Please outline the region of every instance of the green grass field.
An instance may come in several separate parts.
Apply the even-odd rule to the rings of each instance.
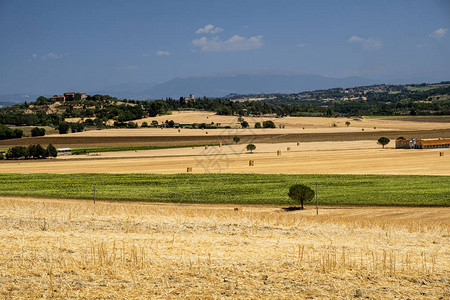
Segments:
[[[318,183],[319,204],[334,205],[358,205],[445,206],[450,206],[450,176],[404,176],[382,175],[279,175],[257,174],[187,174],[165,175],[141,174],[0,174],[0,195],[9,196],[22,196],[58,198],[92,199],[93,195],[92,187],[95,183],[97,190],[97,199],[110,200],[191,203],[265,204],[288,205],[293,204],[287,195],[290,185],[297,183],[306,184],[313,188]]]

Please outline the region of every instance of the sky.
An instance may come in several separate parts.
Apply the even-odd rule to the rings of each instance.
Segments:
[[[25,93],[42,93],[55,94],[70,90],[93,91],[124,83],[160,83],[174,78],[204,75],[275,71],[290,73],[307,73],[335,77],[359,76],[387,82],[398,79],[438,81],[450,79],[450,1],[394,1],[276,0],[200,0],[196,1],[172,0],[159,1],[155,0],[72,0],[0,0],[0,94]]]

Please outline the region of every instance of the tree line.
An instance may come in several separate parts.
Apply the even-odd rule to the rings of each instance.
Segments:
[[[12,159],[44,159],[50,157],[57,157],[57,149],[51,144],[48,145],[46,149],[39,144],[36,145],[29,145],[28,147],[22,146],[16,146],[11,148],[6,152],[6,156],[3,155],[3,153],[0,153],[0,160],[5,158],[9,160]]]

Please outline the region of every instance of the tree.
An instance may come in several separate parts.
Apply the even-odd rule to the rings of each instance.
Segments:
[[[58,130],[60,134],[67,134],[70,127],[69,123],[65,122],[61,122],[58,127]]]
[[[8,127],[4,125],[0,124],[0,140],[5,139],[21,138],[23,135],[23,131],[18,129],[15,129],[13,130]]]
[[[49,144],[46,150],[48,157],[57,157],[57,151],[56,147],[51,144]]]
[[[31,133],[32,137],[41,136],[45,136],[46,131],[45,128],[34,127],[31,131]]]
[[[289,189],[289,193],[288,194],[291,199],[295,201],[300,201],[302,211],[304,209],[303,204],[304,201],[310,201],[314,198],[315,192],[309,187],[305,185],[299,184],[294,184],[296,185],[292,185]]]
[[[252,154],[253,152],[252,151],[256,149],[256,146],[253,144],[248,144],[246,147],[247,151],[251,151]]]
[[[262,126],[260,122],[256,122],[254,127],[257,128],[262,128]]]
[[[402,136],[401,136],[396,139],[397,140],[407,140]]]
[[[81,123],[77,122],[79,123],[70,123],[71,132],[73,133],[77,132],[81,132],[83,131],[85,126],[83,125],[85,124]]]
[[[47,157],[47,151],[39,144],[35,145],[29,145],[27,149],[27,155],[28,157],[36,159],[45,158]]]
[[[158,121],[157,120],[153,120],[151,123],[151,126],[157,127],[158,125]]]
[[[384,146],[387,145],[390,141],[390,139],[386,137],[380,137],[378,140],[378,144],[381,144],[383,147],[384,150]]]
[[[266,128],[276,128],[276,127],[273,121],[267,120],[269,121],[264,121],[263,123],[263,127]]]
[[[240,138],[238,136],[234,136],[236,137],[233,137],[233,141],[237,144],[240,142]]]
[[[27,148],[23,146],[16,146],[16,147],[9,148],[6,154],[6,159],[17,159],[23,157],[27,158]]]
[[[242,128],[248,128],[249,126],[248,122],[247,121],[243,121],[241,124]]]
[[[147,122],[143,122],[141,125],[141,127],[148,127],[148,123]]]
[[[346,121],[345,124],[347,127],[351,124],[349,121]]]

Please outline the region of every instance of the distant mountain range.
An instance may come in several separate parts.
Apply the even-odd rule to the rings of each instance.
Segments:
[[[6,95],[0,95],[0,107],[11,106],[9,105],[20,104],[26,102],[31,102],[36,100],[40,95],[17,94],[8,94]],[[43,96],[47,96],[49,95],[45,95]]]
[[[335,78],[312,74],[254,73],[249,74],[228,74],[210,75],[181,78],[176,78],[163,83],[127,83],[109,86],[97,91],[81,91],[90,94],[107,94],[122,99],[150,100],[155,99],[163,99],[170,97],[175,99],[193,94],[197,97],[223,97],[232,93],[241,94],[272,93],[293,93],[323,89],[336,88],[340,87],[345,88],[370,85],[382,83],[398,84],[427,82],[427,80],[391,80],[385,81],[359,77],[355,77]],[[22,103],[25,101],[34,101],[39,95],[9,94],[11,95],[0,95],[0,105],[4,106],[13,104]],[[51,94],[42,96],[48,97]]]
[[[319,75],[309,74],[287,74],[255,73],[253,74],[215,75],[178,78],[152,86],[135,95],[134,99],[162,99],[169,97],[176,99],[189,94],[193,94],[197,97],[223,97],[232,93],[239,94],[272,93],[296,93],[300,92],[334,88],[346,88],[360,86],[365,86],[383,83],[388,84],[400,84],[430,82],[437,82],[435,78],[430,78],[426,79],[422,78],[390,80],[380,80],[354,76],[342,78],[336,78]]]

